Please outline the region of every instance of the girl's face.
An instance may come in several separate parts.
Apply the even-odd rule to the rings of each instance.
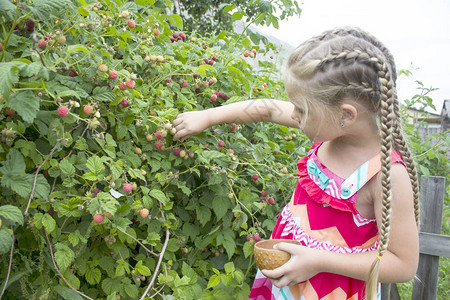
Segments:
[[[337,114],[324,107],[320,104],[307,106],[305,99],[302,103],[297,103],[300,101],[291,101],[294,105],[294,110],[291,116],[291,118],[297,122],[299,122],[300,128],[305,135],[313,142],[322,142],[334,139],[339,136],[341,132],[340,119]]]

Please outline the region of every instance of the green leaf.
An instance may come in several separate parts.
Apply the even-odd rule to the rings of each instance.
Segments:
[[[69,157],[65,157],[60,163],[59,165],[61,172],[65,175],[69,177],[73,176],[75,173],[75,168],[71,162]]]
[[[94,100],[101,102],[110,102],[114,100],[116,98],[115,97],[111,89],[107,86],[104,86],[100,87],[96,87],[93,91],[93,96]]]
[[[15,149],[11,149],[8,154],[7,156],[7,160],[3,162],[2,163],[3,167],[0,167],[0,172],[5,176],[13,177],[21,175],[25,172],[25,162],[22,155],[19,151]]]
[[[212,275],[209,280],[207,287],[207,289],[217,286],[220,282],[220,277],[217,275]]]
[[[149,6],[154,4],[155,2],[155,0],[139,0],[135,1],[137,5],[145,6]]]
[[[168,201],[168,200],[165,194],[160,190],[154,189],[150,191],[149,195],[154,198],[161,202],[164,205],[166,205]]]
[[[183,22],[182,18],[178,15],[174,14],[167,16],[168,21],[172,23],[177,29],[182,30],[183,28]]]
[[[200,205],[196,207],[196,209],[197,217],[201,224],[204,225],[210,220],[211,216],[211,211],[205,206],[200,206]]]
[[[127,295],[133,299],[137,299],[139,295],[139,291],[137,286],[133,284],[125,284],[124,287],[124,289]]]
[[[56,286],[52,287],[52,290],[59,294],[63,299],[79,300],[83,300],[83,298],[77,293],[71,289],[67,287],[58,285],[59,286]]]
[[[2,205],[4,206],[0,206],[0,216],[5,220],[9,221],[9,223],[17,223],[21,225],[23,225],[24,220],[23,215],[19,208],[15,206],[11,205]]]
[[[34,6],[29,8],[37,18],[44,21],[48,20],[49,16],[54,15],[58,16],[63,15],[65,11],[70,11],[72,7],[72,4],[70,0],[36,0],[33,2]]]
[[[4,228],[0,228],[0,255],[4,254],[10,251],[12,243],[12,236],[8,229]]]
[[[245,242],[244,247],[243,245],[243,250],[245,258],[249,257],[253,252],[253,245],[249,242]]]
[[[225,215],[227,211],[230,207],[230,202],[226,199],[222,197],[215,197],[212,202],[213,202],[213,205],[212,205],[214,212],[216,215],[218,220],[219,220]]]
[[[103,291],[108,295],[119,291],[122,284],[119,279],[110,278],[108,277],[103,280],[101,284],[102,286]]]
[[[50,214],[46,213],[43,216],[41,221],[43,226],[45,226],[46,230],[49,234],[56,228],[56,223],[52,216]]]
[[[3,95],[4,99],[8,99],[10,94],[10,91],[14,84],[16,84],[19,80],[19,75],[18,77],[19,70],[16,66],[16,62],[9,62],[5,63],[0,63],[0,95]],[[6,0],[1,0],[0,4],[0,8],[4,6]],[[15,10],[15,6],[13,5],[14,6],[14,10]],[[4,9],[0,10],[1,11]]]
[[[222,153],[214,150],[210,150],[208,151],[204,151],[200,153],[199,158],[201,161],[207,164],[209,164],[211,160],[221,158],[225,156],[226,155]]]
[[[64,272],[66,269],[73,262],[75,255],[72,249],[66,245],[62,243],[57,243],[55,246],[56,251],[54,255],[57,264],[60,269],[61,272]]]
[[[150,276],[152,274],[150,270],[147,266],[143,265],[142,266],[142,261],[140,261],[140,264],[136,264],[135,268],[135,272],[136,271],[142,275],[146,276]]]
[[[92,285],[94,285],[100,283],[101,279],[101,271],[97,268],[88,268],[86,271],[85,277],[87,282]]]
[[[93,157],[89,157],[86,163],[87,168],[93,173],[97,175],[102,173],[103,164],[101,159],[97,156],[91,156]]]
[[[32,123],[36,117],[40,107],[39,100],[32,91],[22,91],[14,94],[8,99],[7,104],[8,107],[16,111],[22,118],[25,122]]]

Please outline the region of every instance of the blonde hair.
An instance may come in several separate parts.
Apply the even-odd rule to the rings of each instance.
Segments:
[[[380,224],[378,254],[371,268],[366,288],[367,300],[376,299],[377,293],[379,266],[380,260],[387,248],[389,240],[391,205],[391,186],[390,182],[391,150],[395,149],[399,152],[406,164],[414,194],[414,203],[416,222],[419,223],[419,189],[418,178],[413,159],[407,146],[402,132],[399,106],[395,87],[396,77],[396,70],[393,57],[387,48],[373,36],[357,28],[344,27],[328,31],[307,41],[298,47],[288,60],[285,80],[287,93],[291,101],[302,102],[307,106],[305,113],[318,103],[323,107],[333,110],[346,97],[351,97],[360,102],[373,112],[378,112],[378,120],[381,142],[381,180],[382,202],[382,219]]]

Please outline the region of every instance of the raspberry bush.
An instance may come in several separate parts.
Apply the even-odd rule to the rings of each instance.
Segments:
[[[280,209],[290,198],[295,181],[296,159],[307,151],[309,145],[303,137],[293,139],[294,131],[275,124],[223,124],[181,143],[173,141],[172,120],[182,111],[199,110],[256,97],[285,99],[283,87],[276,71],[281,63],[275,59],[257,60],[273,46],[262,47],[257,38],[226,32],[213,36],[200,36],[184,31],[180,16],[165,13],[170,1],[89,1],[53,0],[15,1],[0,0],[0,158],[1,194],[0,217],[1,293],[9,299],[195,299],[247,299],[255,269],[252,254],[253,241],[268,237]],[[253,58],[242,55],[248,49],[252,49]]]

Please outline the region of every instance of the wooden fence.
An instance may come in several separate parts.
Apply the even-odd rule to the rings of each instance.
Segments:
[[[441,235],[443,210],[445,189],[445,178],[432,176],[428,178],[422,177],[420,184],[420,203],[421,207],[419,236],[420,240],[420,249],[419,266],[414,280],[413,289],[412,300],[433,300],[437,299],[437,289],[439,269],[439,257],[450,257],[450,236]],[[401,300],[396,284],[382,284],[382,300]]]

